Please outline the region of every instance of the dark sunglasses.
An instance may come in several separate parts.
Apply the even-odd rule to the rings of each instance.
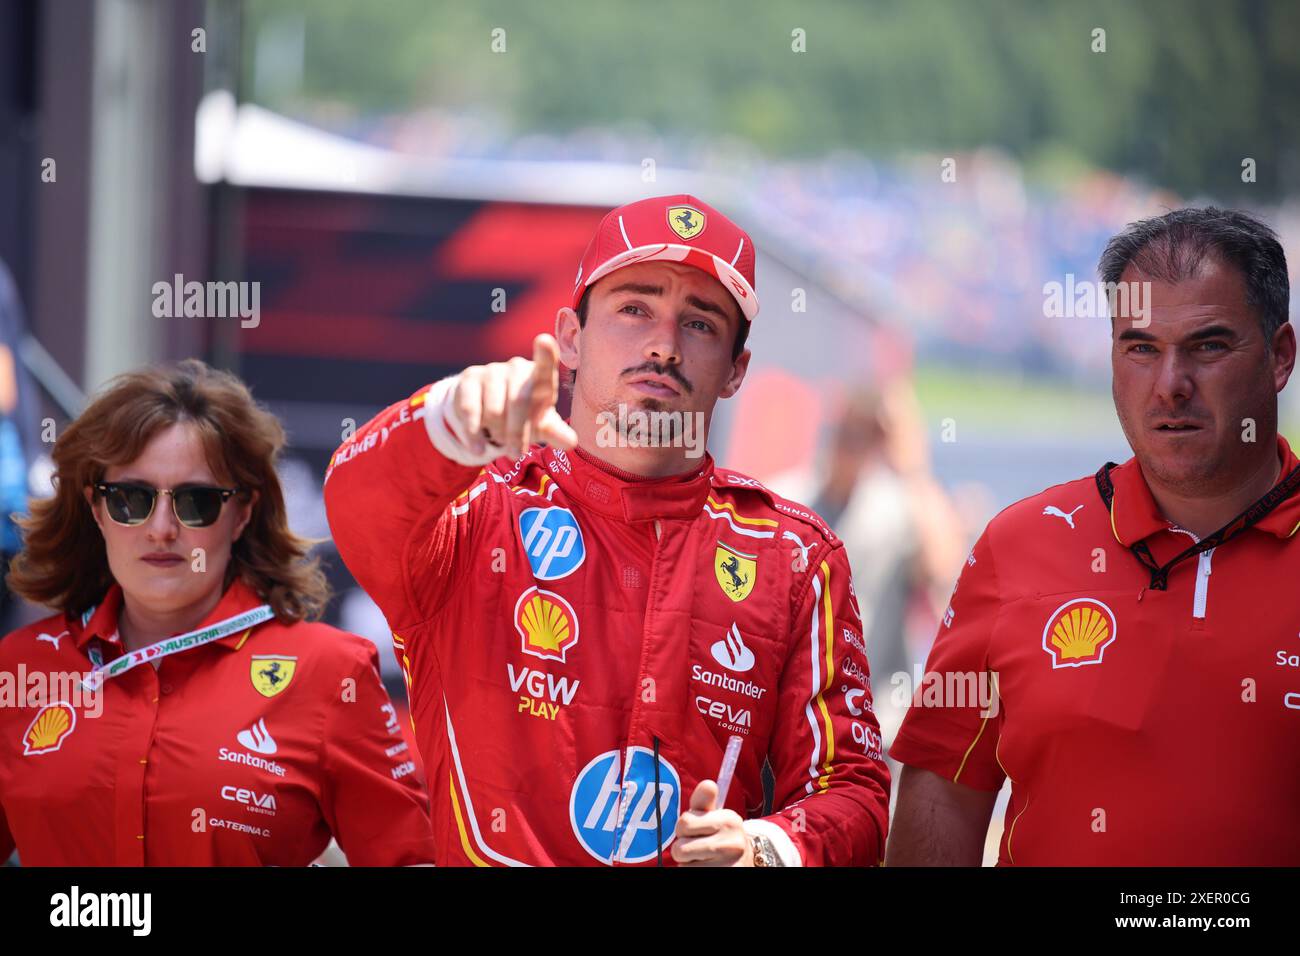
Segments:
[[[226,501],[242,489],[195,485],[187,485],[172,489],[157,489],[143,484],[127,482],[98,482],[92,487],[105,502],[108,515],[116,523],[129,526],[137,526],[147,521],[152,514],[158,495],[163,492],[171,497],[173,512],[180,523],[190,528],[208,527],[217,520]]]

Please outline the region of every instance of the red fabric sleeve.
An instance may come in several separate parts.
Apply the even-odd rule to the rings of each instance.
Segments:
[[[430,822],[428,796],[412,753],[404,741],[396,711],[380,680],[376,648],[356,646],[349,671],[340,681],[326,716],[323,749],[324,780],[321,793],[322,814],[351,866],[399,866],[434,862],[434,839]]]
[[[813,560],[807,594],[802,598],[793,622],[795,631],[780,682],[778,710],[768,757],[775,777],[774,806],[781,809],[767,819],[788,832],[806,866],[878,865],[882,861],[887,831],[890,775],[882,756],[879,726],[872,709],[868,666],[861,635],[861,625],[850,599],[851,572],[842,544],[838,543]]]
[[[458,516],[447,506],[471,485],[482,469],[453,462],[435,449],[424,425],[426,388],[407,400],[394,404],[366,424],[335,452],[325,476],[324,499],[333,539],[344,562],[363,589],[379,605],[392,629],[400,630],[430,618],[449,594],[453,561],[459,540],[468,535],[468,508]],[[429,414],[442,414],[441,407],[433,407]]]
[[[3,865],[12,853],[15,848],[15,843],[7,825],[7,819],[1,804],[0,807],[0,865]]]
[[[998,791],[1006,778],[994,754],[1003,721],[1001,702],[988,696],[997,692],[989,661],[989,645],[1001,604],[995,563],[987,528],[976,544],[956,584],[945,620],[941,623],[928,660],[922,687],[914,689],[913,700],[891,749],[891,756],[900,763],[929,770],[947,779],[981,790]],[[926,693],[926,681],[946,687],[982,685],[988,691],[951,700],[937,699]],[[995,701],[992,707],[981,706],[980,697]]]

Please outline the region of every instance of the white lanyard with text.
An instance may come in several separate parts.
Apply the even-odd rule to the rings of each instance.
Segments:
[[[106,665],[99,665],[90,672],[83,684],[87,689],[96,689],[105,682],[141,664],[207,644],[266,621],[273,617],[274,613],[269,605],[264,604],[250,610],[211,625],[166,639],[122,655]]]

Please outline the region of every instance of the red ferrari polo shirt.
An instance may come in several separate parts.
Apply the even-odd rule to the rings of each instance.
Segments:
[[[1300,491],[1282,499],[1250,527],[1171,567],[1164,590],[1130,548],[1144,546],[1161,566],[1197,541],[1162,518],[1135,459],[1109,470],[1114,493],[1108,510],[1095,475],[1057,486],[1009,507],[992,520],[969,557],[933,646],[927,668],[891,752],[895,759],[975,788],[996,791],[1009,776],[1012,787],[998,862],[1023,865],[1300,865],[1300,598]],[[1286,477],[1300,464],[1285,440],[1278,438],[1282,474],[1274,497],[1281,497]]]
[[[433,861],[432,838],[423,783],[392,703],[379,680],[376,648],[362,638],[319,624],[280,625],[275,619],[163,658],[157,668],[145,662],[104,683],[97,698],[75,683],[99,661],[111,662],[123,653],[116,624],[123,594],[115,585],[97,609],[80,619],[56,615],[7,635],[0,650],[0,860],[16,845],[24,865],[307,865],[335,837],[352,865],[399,865]],[[238,579],[201,626],[210,626],[256,607],[263,602]]]

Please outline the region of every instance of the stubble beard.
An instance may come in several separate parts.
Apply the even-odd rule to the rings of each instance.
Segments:
[[[668,403],[652,397],[642,396],[631,402],[608,401],[601,409],[601,413],[608,415],[611,421],[617,424],[617,430],[622,440],[629,440],[629,423],[626,419],[631,412],[642,412],[647,414],[677,412],[668,418],[669,433],[666,437],[668,442],[674,447],[684,441],[683,423],[688,412],[672,408]],[[620,408],[625,410],[621,416]]]
[[[1159,440],[1151,438],[1143,424],[1137,427],[1121,412],[1119,416],[1122,429],[1149,482],[1153,480],[1177,495],[1189,498],[1214,496],[1228,492],[1250,477],[1256,465],[1254,452],[1265,453],[1261,449],[1276,430],[1276,416],[1259,413],[1253,416],[1243,413],[1235,414],[1229,420],[1241,421],[1252,417],[1256,424],[1255,443],[1240,441],[1230,442],[1226,445],[1212,440],[1203,454],[1196,455],[1188,451],[1178,455],[1160,453],[1153,448]],[[1267,454],[1276,454],[1269,442]]]

